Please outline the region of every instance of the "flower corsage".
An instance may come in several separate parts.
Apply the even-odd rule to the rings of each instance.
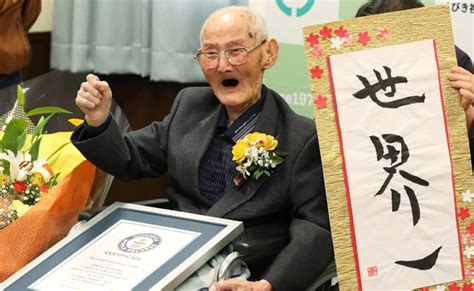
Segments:
[[[241,173],[245,179],[251,176],[257,180],[263,175],[271,176],[271,174],[276,167],[284,161],[284,157],[288,154],[281,152],[275,150],[278,145],[278,141],[273,136],[258,132],[254,132],[246,135],[235,144],[232,149],[233,159],[237,164],[236,170]]]

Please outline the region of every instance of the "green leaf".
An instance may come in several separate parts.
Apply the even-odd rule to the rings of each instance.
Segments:
[[[61,150],[66,146],[69,144],[70,144],[70,142],[66,142],[57,149],[51,154],[50,155],[46,160],[51,164],[54,162],[52,161],[49,160],[52,159],[54,155],[58,154],[60,150]]]
[[[59,107],[49,106],[45,107],[41,107],[35,108],[31,110],[26,113],[26,116],[30,117],[30,116],[42,114],[53,114],[60,113],[69,114],[73,113],[71,112]]]
[[[58,161],[60,156],[61,156],[59,152],[54,155],[50,155],[47,159],[48,164],[52,166],[54,166],[57,161]]]
[[[4,160],[0,160],[0,167],[3,167],[3,175],[10,176],[10,163],[8,161]]]
[[[278,151],[274,151],[275,154],[280,157],[284,157],[288,156],[288,153],[286,152]]]
[[[53,177],[47,182],[44,184],[46,185],[50,188],[51,188],[58,184],[58,182],[57,181],[60,174],[59,172],[57,173],[55,173],[54,177]]]
[[[263,174],[267,175],[269,178],[271,176],[271,172],[267,170],[262,170]]]
[[[31,140],[32,145],[41,134],[40,130],[42,130],[44,126],[40,128],[38,125],[36,125]],[[41,116],[38,122],[38,124],[41,124],[45,122],[44,120],[44,116]]]
[[[275,167],[281,164],[281,162],[282,164],[284,160],[282,159],[275,159],[277,160],[272,160],[275,166]]]
[[[38,159],[39,151],[39,147],[42,139],[41,135],[32,145],[29,151],[30,156],[31,154],[32,160],[36,160]]]
[[[27,135],[27,131],[28,131],[26,127],[23,132],[18,136],[17,143],[18,141],[17,148],[17,152],[21,150],[25,144],[26,139]]]
[[[248,168],[247,166],[247,170],[250,172],[252,172],[257,169],[258,169],[256,165],[255,164],[251,164]]]
[[[253,174],[253,178],[256,180],[258,180],[261,176],[263,173],[263,172],[260,168],[256,170]]]
[[[19,84],[17,87],[17,96],[18,104],[22,106],[24,106],[25,100],[25,98],[22,87]]]
[[[2,139],[2,150],[11,150],[15,155],[17,154],[18,144],[18,137],[22,134],[25,129],[27,125],[27,124],[26,120],[22,119],[14,119],[9,122],[9,123],[5,129],[3,138]]]
[[[33,134],[32,140],[33,139],[35,139],[36,140],[43,132],[45,126],[50,119],[54,114],[55,113],[51,114],[45,118],[42,115],[36,126],[35,131]]]

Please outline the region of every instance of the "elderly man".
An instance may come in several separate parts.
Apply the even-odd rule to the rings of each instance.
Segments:
[[[263,19],[246,7],[228,7],[215,12],[207,19],[201,31],[201,47],[195,57],[211,87],[185,88],[177,96],[169,114],[164,120],[127,134],[121,133],[109,114],[112,93],[107,83],[90,74],[77,93],[76,103],[85,114],[86,124],[76,129],[72,137],[73,143],[86,157],[100,168],[121,179],[131,179],[168,173],[171,181],[167,196],[183,211],[243,221],[245,229],[241,240],[253,248],[253,255],[245,259],[252,274],[250,280],[228,280],[214,284],[212,288],[222,290],[297,290],[306,288],[318,277],[333,258],[333,253],[318,143],[314,122],[294,113],[279,95],[262,84],[264,71],[274,64],[278,55],[278,42],[268,37]],[[256,180],[253,176],[241,177],[233,159],[232,147],[246,135],[254,132],[264,133],[275,138],[278,143],[276,150],[287,153],[282,163],[273,167]]]

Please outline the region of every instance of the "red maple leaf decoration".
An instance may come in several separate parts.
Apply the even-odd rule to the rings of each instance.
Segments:
[[[467,228],[468,233],[472,235],[474,235],[474,222],[471,222],[469,226]]]
[[[310,45],[312,47],[319,44],[319,35],[312,33],[306,38],[306,40]]]
[[[314,78],[320,79],[321,79],[321,78],[323,71],[319,66],[318,66],[314,67],[314,68],[310,70],[311,74],[311,79],[316,79]]]
[[[325,26],[319,31],[321,32],[319,32],[321,36],[325,39],[331,38],[332,29],[326,26]]]
[[[342,26],[339,27],[339,28],[334,31],[334,32],[336,35],[337,36],[341,37],[341,38],[349,36],[348,35],[347,30]]]
[[[462,220],[464,220],[470,216],[469,208],[460,208],[457,214]]]
[[[448,290],[451,291],[460,291],[460,287],[458,286],[456,282],[455,282],[452,284],[448,285]]]
[[[422,287],[424,288],[420,288],[419,291],[429,291],[429,287]]]
[[[367,31],[363,32],[360,32],[358,35],[359,39],[358,37],[358,42],[365,46],[366,44],[367,46],[367,43],[371,41],[371,38],[369,36]]]
[[[314,99],[314,103],[316,107],[316,108],[320,109],[328,107],[327,106],[327,98],[326,96],[318,95],[317,98]]]
[[[464,283],[462,289],[462,291],[473,291],[473,287],[472,283]]]

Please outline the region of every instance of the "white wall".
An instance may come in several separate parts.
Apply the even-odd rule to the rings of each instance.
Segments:
[[[53,24],[53,18],[54,0],[42,0],[42,9],[40,14],[37,20],[30,30],[30,32],[47,32],[52,30]]]
[[[474,4],[474,0],[459,0],[455,1],[441,0],[435,0],[436,4],[446,3],[450,2],[450,9],[454,3],[456,5],[466,5],[467,11],[463,12],[462,9],[457,9],[455,12],[451,9],[451,14],[452,26],[454,37],[454,43],[468,54],[474,62],[474,14],[470,12],[470,6]]]

